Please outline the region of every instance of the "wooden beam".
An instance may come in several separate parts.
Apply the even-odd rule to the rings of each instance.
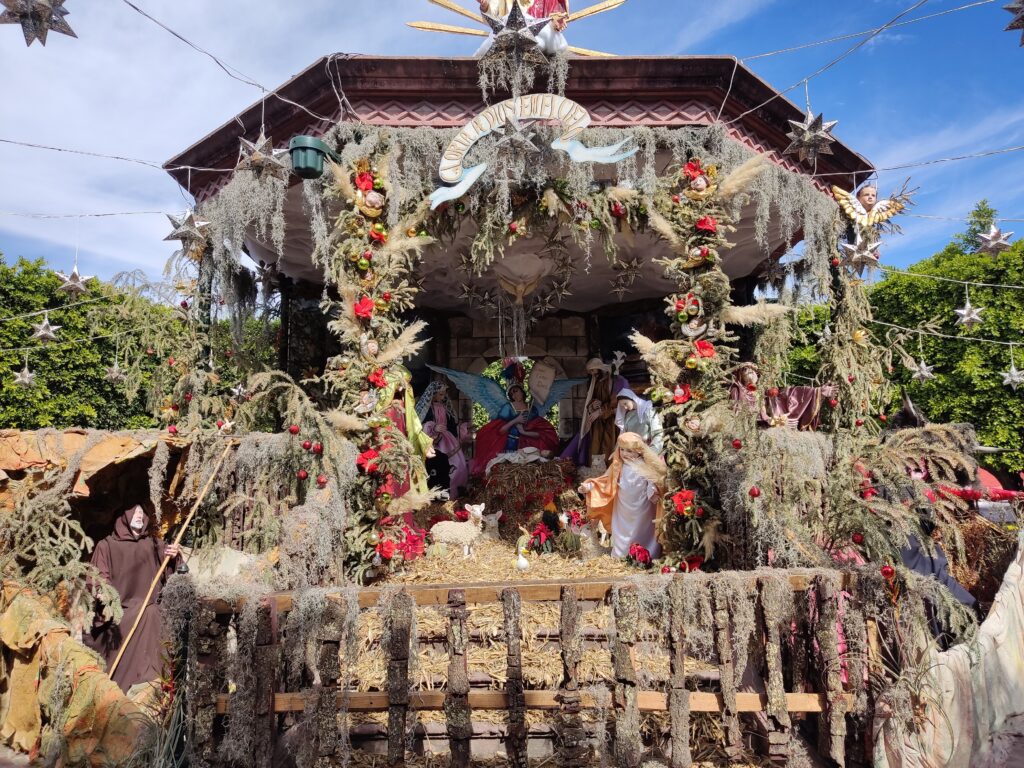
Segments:
[[[485,37],[489,34],[487,31],[433,22],[407,22],[408,26],[422,31],[439,32],[465,35],[472,36]]]
[[[464,8],[451,0],[429,0],[429,2],[472,20],[482,25],[487,25],[482,16],[469,10]]]
[[[572,22],[614,9],[624,4],[627,0],[604,0],[604,1],[587,7],[578,11],[570,13],[568,21]],[[435,0],[430,1],[435,2]]]
[[[523,601],[534,602],[560,602],[563,588],[567,586],[575,587],[577,599],[583,601],[604,601],[615,586],[632,582],[624,580],[579,580],[524,581],[519,583],[497,582],[486,582],[461,584],[445,584],[421,586],[397,584],[389,585],[401,587],[412,596],[417,606],[447,606],[449,590],[454,589],[464,589],[467,604],[500,603],[502,590],[513,585],[519,592]],[[385,589],[379,588],[363,588],[358,593],[359,608],[364,609],[376,606]],[[233,603],[223,600],[215,599],[203,601],[219,614],[238,612],[244,604],[243,599]],[[293,604],[293,592],[286,591],[270,594],[267,599],[276,602],[277,611],[291,611]],[[813,576],[802,572],[795,572],[788,575],[791,588],[796,592],[806,591]],[[751,573],[747,579],[747,586],[752,591],[756,589],[759,582],[756,573]],[[648,578],[653,585],[663,583],[664,577],[653,576]],[[849,583],[849,574],[844,573],[841,578],[844,589]],[[328,599],[340,599],[340,593],[328,594]],[[684,573],[681,578],[688,578]]]
[[[383,692],[338,691],[339,706],[346,701],[349,712],[383,712],[388,710],[388,695]],[[503,710],[509,707],[508,695],[503,691],[474,690],[469,692],[469,704],[475,710]],[[787,711],[801,713],[819,713],[824,711],[824,695],[816,693],[786,693]],[[446,693],[442,691],[413,691],[410,696],[410,708],[414,710],[443,711]],[[560,706],[557,690],[529,690],[524,692],[527,710],[557,710]],[[690,692],[690,708],[692,712],[720,712],[722,708],[722,697],[720,693]],[[306,696],[301,693],[277,693],[274,698],[274,712],[281,713],[304,711]],[[660,712],[669,709],[666,693],[654,691],[640,691],[637,698],[640,710],[644,712]],[[767,706],[767,697],[763,694],[741,692],[736,694],[736,707],[738,712],[764,712]],[[601,706],[592,692],[580,691],[583,708],[597,709]],[[217,697],[217,714],[228,714],[230,695],[222,694]],[[841,694],[849,707],[853,702],[853,694]]]

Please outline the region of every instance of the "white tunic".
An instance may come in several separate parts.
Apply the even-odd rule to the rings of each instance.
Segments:
[[[655,519],[656,487],[644,477],[632,469],[626,462],[622,468],[612,516],[612,556],[620,558],[626,557],[632,544],[637,543],[647,548],[653,560],[660,556],[660,546],[656,540]]]

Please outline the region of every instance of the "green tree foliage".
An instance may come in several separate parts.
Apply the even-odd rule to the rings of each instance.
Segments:
[[[965,286],[955,283],[891,274],[873,289],[871,296],[875,319],[912,328],[934,321],[939,332],[964,338],[956,340],[923,336],[920,341],[924,359],[935,368],[936,379],[925,382],[912,381],[910,371],[898,365],[893,377],[908,387],[908,392],[931,420],[945,422],[970,422],[976,426],[981,443],[1008,449],[1005,453],[987,458],[986,464],[1013,472],[1024,470],[1024,387],[1015,392],[1001,381],[1010,364],[1010,347],[970,342],[971,337],[1011,341],[1024,341],[1024,290],[970,287],[970,301],[975,306],[984,307],[981,324],[969,331],[956,323],[955,309],[965,304]],[[1007,285],[1024,285],[1024,241],[1019,241],[1009,250],[997,255],[970,251],[967,246],[977,241],[978,232],[986,232],[996,213],[983,200],[973,212],[969,229],[939,253],[911,267],[907,271],[962,281]],[[1024,368],[1024,348],[1015,351],[1018,368]],[[918,355],[917,341],[908,341],[908,352]]]
[[[41,322],[42,315],[22,319],[15,316],[49,309],[51,324],[62,326],[58,334],[60,342],[106,336],[124,330],[107,324],[96,324],[95,307],[117,301],[117,293],[97,280],[89,281],[90,294],[80,297],[70,297],[58,290],[61,280],[40,260],[20,259],[9,265],[0,254],[0,351],[28,347],[29,367],[37,375],[35,387],[21,389],[13,384],[14,373],[24,367],[25,352],[0,352],[0,428],[33,429],[47,427],[90,427],[104,429],[140,428],[154,425],[142,397],[130,399],[105,378],[106,368],[113,364],[117,345],[115,338],[98,339],[77,344],[42,344],[32,338],[32,324]],[[79,303],[100,299],[90,304]]]

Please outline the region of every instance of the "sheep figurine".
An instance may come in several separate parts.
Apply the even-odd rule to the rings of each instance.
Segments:
[[[437,523],[429,529],[434,545],[454,545],[462,547],[464,559],[473,554],[473,545],[482,533],[484,504],[466,505],[465,509],[469,514],[469,519],[463,522],[451,521],[443,521]]]

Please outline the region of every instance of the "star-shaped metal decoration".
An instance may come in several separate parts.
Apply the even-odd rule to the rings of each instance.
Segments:
[[[929,366],[922,357],[915,365],[907,367],[912,371],[912,379],[919,382],[924,382],[936,378],[933,372],[934,366]]]
[[[33,331],[32,338],[36,339],[42,342],[52,342],[57,340],[56,332],[62,328],[62,326],[51,325],[47,313],[41,323],[36,324],[32,324]]]
[[[979,234],[978,236],[982,243],[980,250],[982,252],[996,254],[1009,249],[1012,245],[1007,241],[1013,236],[1014,232],[1009,232],[1003,233],[1000,228],[993,224],[987,234]]]
[[[958,317],[956,323],[964,326],[969,330],[982,322],[980,314],[984,309],[983,307],[974,307],[970,302],[967,296],[964,307],[953,310]]]
[[[177,217],[167,214],[174,230],[163,240],[168,241],[176,240],[181,242],[183,251],[187,254],[192,252],[196,247],[205,244],[211,223],[197,218],[194,211],[189,211],[181,217]]]
[[[109,382],[115,384],[123,382],[125,378],[125,373],[116,360],[113,365],[106,368],[105,379]]]
[[[78,37],[64,18],[69,12],[63,7],[65,0],[0,0],[0,4],[6,9],[0,15],[0,24],[21,24],[27,47],[37,40],[45,47],[48,31],[53,31],[73,37]]]
[[[267,137],[262,129],[256,142],[251,142],[244,138],[240,139],[240,151],[239,160],[236,166],[236,171],[251,171],[257,180],[262,180],[264,174],[283,180],[288,177],[290,170],[284,163],[283,158],[288,154],[286,150],[274,150],[272,139]]]
[[[569,276],[563,280],[555,282],[552,286],[552,295],[556,301],[561,301],[566,297],[572,295],[569,289],[571,278]]]
[[[1022,34],[1020,46],[1024,47],[1024,0],[1016,0],[1010,4],[1002,7],[1013,15],[1013,19],[1004,31],[1022,30]]]
[[[819,155],[833,155],[830,144],[837,140],[829,133],[839,122],[833,121],[824,122],[822,113],[815,117],[808,109],[804,122],[789,120],[791,131],[786,134],[791,140],[791,144],[784,150],[784,154],[797,154],[801,162],[808,161],[813,164],[817,161]]]
[[[535,44],[535,36],[541,32],[551,21],[549,17],[528,22],[518,2],[513,2],[509,15],[505,20],[483,13],[483,18],[491,28],[496,40],[504,36],[513,35],[523,38]]]
[[[23,388],[32,388],[35,384],[36,374],[29,370],[27,358],[23,369],[19,372],[15,373],[13,384],[18,387]]]
[[[1011,358],[1011,362],[1009,370],[1003,373],[1003,385],[1011,387],[1016,392],[1017,388],[1023,384],[1024,384],[1024,374],[1016,368],[1014,361]]]
[[[864,269],[878,267],[880,260],[880,241],[869,242],[859,237],[855,243],[839,243],[843,254],[842,264],[856,271],[858,275],[862,274]]]
[[[816,345],[821,348],[828,346],[831,342],[833,336],[833,332],[828,322],[817,335],[818,339]]]
[[[244,399],[247,393],[245,386],[240,383],[231,389],[232,397],[238,400]]]
[[[533,141],[536,135],[532,128],[536,122],[535,120],[521,121],[515,116],[511,116],[508,125],[494,127],[493,132],[503,137],[495,143],[497,148],[503,145],[516,146],[531,153],[537,153],[541,151]]]
[[[62,285],[58,287],[59,291],[64,292],[72,296],[87,294],[89,289],[84,284],[94,276],[82,276],[79,271],[77,262],[69,276],[56,270],[55,274],[62,280]]]

